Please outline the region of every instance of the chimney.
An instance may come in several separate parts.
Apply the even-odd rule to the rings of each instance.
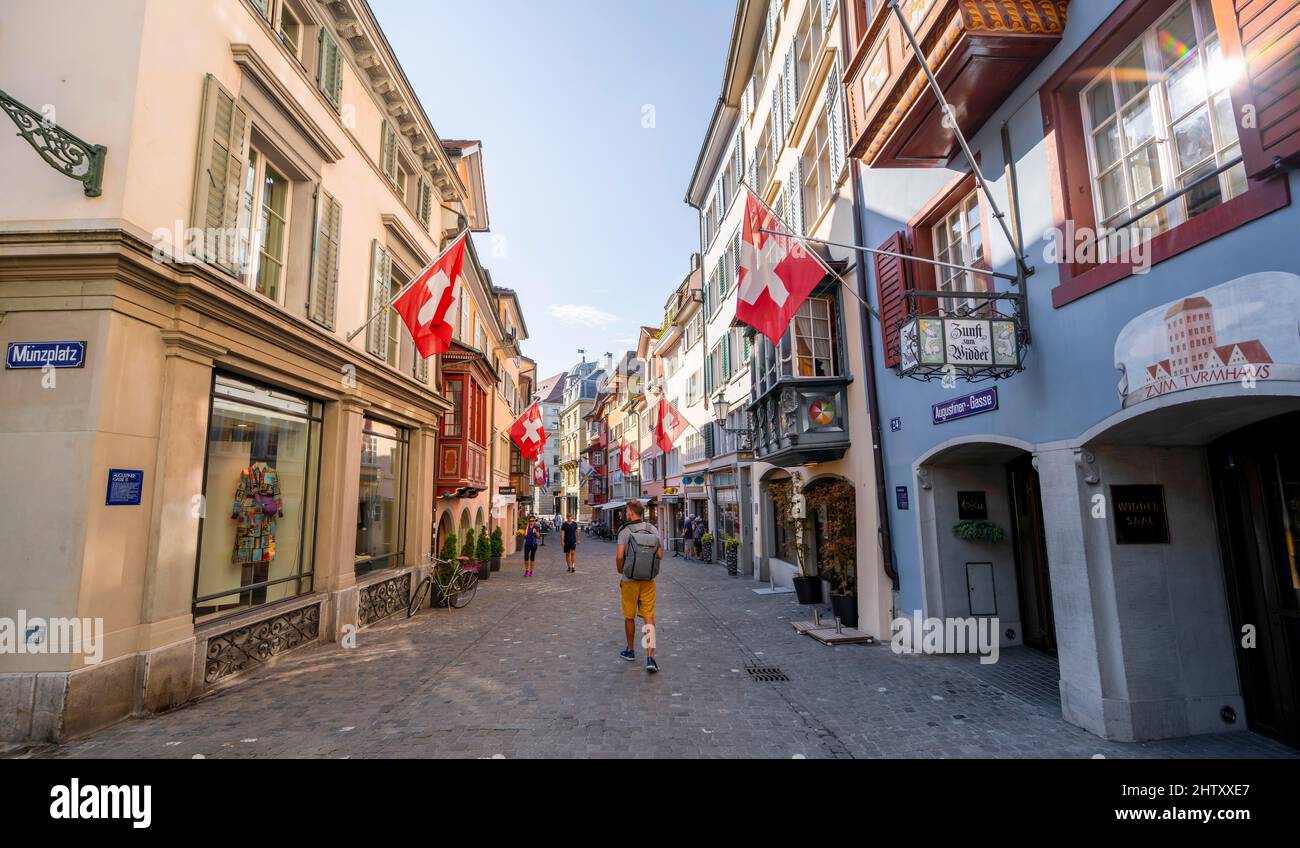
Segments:
[[[613,375],[613,356],[611,352],[605,352],[602,357],[601,362],[601,366],[606,375]]]

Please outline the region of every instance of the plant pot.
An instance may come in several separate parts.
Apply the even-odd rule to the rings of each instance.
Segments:
[[[495,572],[500,570],[501,564],[501,557],[493,557],[490,562],[490,571]]]
[[[478,570],[478,576],[480,580],[485,580],[489,579],[491,572],[491,567],[485,567],[486,563],[481,563],[473,560],[473,564],[477,566]]]
[[[857,594],[841,594],[831,593],[830,598],[832,608],[835,615],[844,627],[856,628],[858,623],[857,606]]]
[[[821,579],[817,577],[797,576],[793,578],[793,583],[798,602],[804,605],[818,604],[822,602],[822,592]]]
[[[727,571],[730,576],[737,576],[738,572],[738,548],[733,547],[726,550],[725,557]]]
[[[712,563],[712,544],[707,545],[701,544],[701,562],[706,563]]]

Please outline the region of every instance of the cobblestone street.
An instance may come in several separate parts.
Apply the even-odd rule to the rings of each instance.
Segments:
[[[330,644],[301,650],[186,707],[151,718],[129,720],[72,744],[35,750],[33,756],[68,757],[801,757],[1071,757],[1295,756],[1293,751],[1249,732],[1146,744],[1108,743],[1062,721],[1054,694],[1053,663],[1028,651],[1007,651],[996,666],[981,666],[966,658],[895,656],[887,646],[826,647],[794,633],[789,622],[801,612],[792,595],[757,596],[749,579],[728,577],[722,567],[669,559],[658,581],[659,675],[646,674],[641,646],[636,664],[619,660],[623,637],[610,543],[583,538],[576,575],[565,574],[558,543],[540,549],[537,578],[524,579],[520,554],[507,559],[466,610],[428,610],[409,620],[401,614],[361,632],[353,650]],[[789,682],[756,682],[745,670],[750,665],[779,666]]]

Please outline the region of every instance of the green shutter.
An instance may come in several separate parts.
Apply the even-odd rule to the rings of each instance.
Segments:
[[[746,331],[742,331],[743,347],[743,358],[745,363],[749,363],[751,356],[751,345],[750,334]]]
[[[828,120],[829,154],[832,185],[836,183],[844,163],[844,118],[840,93],[840,75],[837,56],[833,63],[828,78],[825,101]]]
[[[721,359],[722,381],[724,385],[730,380],[731,374],[730,343],[731,334],[729,331],[721,338]]]
[[[204,233],[203,258],[234,275],[239,274],[235,235],[238,222],[240,195],[248,153],[250,123],[246,112],[212,74],[205,77],[201,111],[200,134],[193,199],[192,225]]]
[[[397,143],[397,136],[389,121],[383,120],[381,130],[381,143],[380,168],[392,185],[396,186],[398,178]]]
[[[337,111],[341,106],[342,52],[339,46],[327,28],[322,26],[319,31],[318,40],[317,87],[327,98]]]
[[[419,219],[426,229],[430,226],[432,210],[432,195],[431,186],[428,180],[421,174],[418,180],[417,200],[418,204],[417,208]]]
[[[367,326],[367,351],[381,358],[386,358],[388,339],[388,328],[387,311],[390,295],[391,259],[378,240],[372,240],[372,252],[369,306],[367,316],[372,319]]]
[[[316,225],[313,242],[312,268],[308,306],[309,319],[329,329],[333,329],[335,322],[341,235],[341,205],[323,189],[319,189],[316,201]]]
[[[713,357],[706,352],[704,366],[704,394],[706,398],[712,397],[713,381]]]
[[[796,159],[788,176],[788,184],[787,195],[788,199],[787,220],[793,232],[799,235],[804,235],[804,210],[801,179],[801,171],[800,162]]]

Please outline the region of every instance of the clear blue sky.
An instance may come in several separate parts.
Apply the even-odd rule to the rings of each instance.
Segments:
[[[453,3],[412,0],[370,0],[375,13],[439,135],[483,140],[491,233],[476,235],[476,246],[495,283],[519,291],[530,335],[523,348],[545,378],[577,361],[577,348],[586,348],[588,359],[633,347],[639,325],[659,325],[667,296],[684,277],[699,239],[696,214],[682,199],[718,95],[734,9],[732,0],[481,0]],[[642,127],[646,106],[653,108],[653,128]]]

